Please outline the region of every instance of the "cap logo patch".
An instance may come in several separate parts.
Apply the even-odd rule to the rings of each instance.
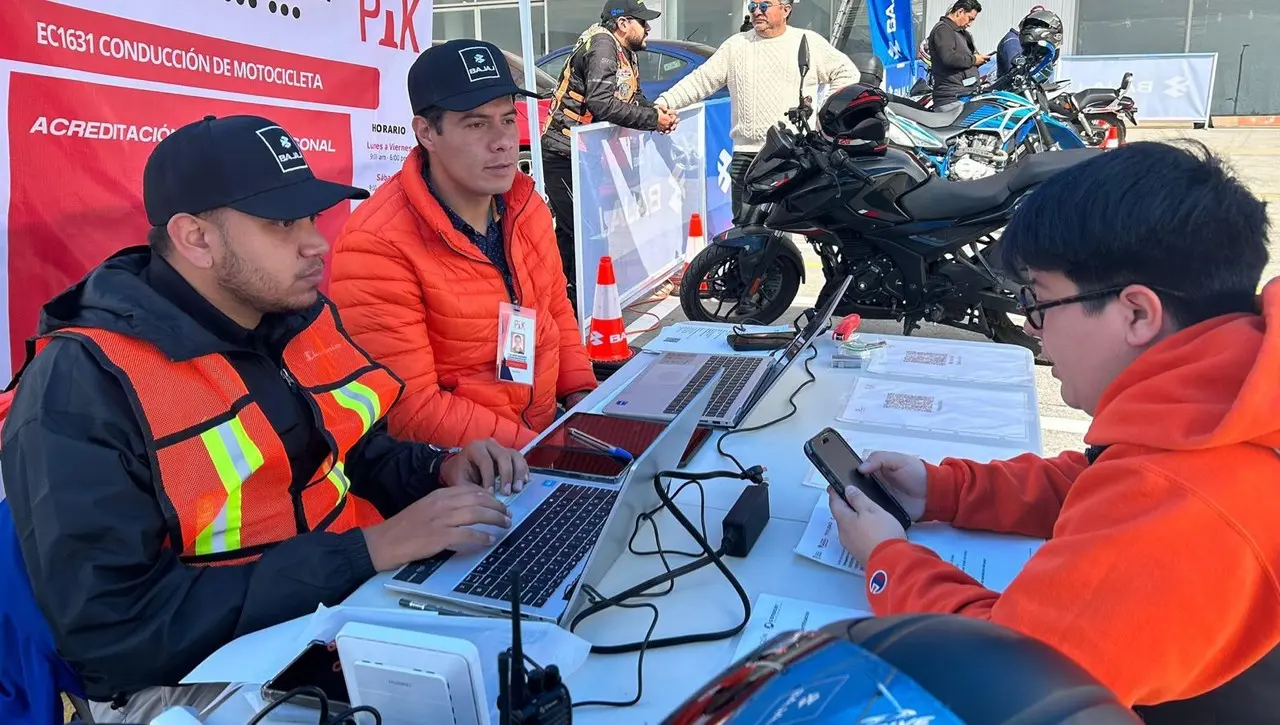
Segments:
[[[268,126],[256,132],[270,150],[281,170],[284,173],[309,169],[308,165],[301,151],[293,140],[285,130],[279,126]]]
[[[459,51],[470,82],[493,79],[501,79],[497,63],[493,59],[490,49],[482,46],[476,46],[463,49]]]

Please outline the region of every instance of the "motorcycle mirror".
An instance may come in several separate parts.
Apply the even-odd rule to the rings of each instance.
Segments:
[[[1123,95],[1129,88],[1131,84],[1133,76],[1132,72],[1126,72],[1122,78],[1122,82],[1118,91],[1118,95]]]
[[[807,36],[802,36],[801,39],[798,54],[798,67],[800,72],[802,86],[805,77],[806,77],[810,67],[810,60],[809,49],[807,40]]]

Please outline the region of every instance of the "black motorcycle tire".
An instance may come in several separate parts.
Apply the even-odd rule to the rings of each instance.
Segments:
[[[768,325],[784,315],[798,294],[801,282],[801,271],[790,257],[780,254],[776,257],[765,275],[766,280],[775,273],[780,275],[779,293],[747,321],[720,318],[710,313],[701,303],[701,288],[708,274],[727,262],[735,267],[739,252],[737,248],[711,245],[695,256],[684,273],[680,288],[680,301],[683,312],[690,321],[719,323],[740,321],[749,324]],[[735,303],[731,300],[725,304],[731,310]]]
[[[1101,132],[1103,141],[1105,139],[1106,131],[1105,127],[1097,122],[1100,121],[1109,126],[1117,130],[1118,141],[1119,145],[1126,145],[1127,125],[1117,114],[1111,113],[1093,115],[1090,120],[1093,124],[1093,131],[1097,132]]]
[[[999,311],[994,311],[987,309],[985,313],[992,333],[991,338],[994,342],[1016,345],[1030,349],[1037,365],[1045,365],[1050,363],[1043,355],[1041,344],[1039,339],[1027,333],[1023,327],[1013,322],[1005,312]]]

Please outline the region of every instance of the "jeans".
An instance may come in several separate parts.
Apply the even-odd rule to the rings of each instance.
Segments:
[[[743,223],[747,213],[752,208],[744,202],[745,190],[745,178],[747,171],[758,154],[752,152],[734,152],[729,168],[729,172],[731,180],[731,202],[733,213],[733,221],[735,225]]]

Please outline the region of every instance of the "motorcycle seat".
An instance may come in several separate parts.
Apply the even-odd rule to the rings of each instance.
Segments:
[[[1100,88],[1089,88],[1078,92],[1072,96],[1078,108],[1083,109],[1093,106],[1104,106],[1109,104],[1116,100],[1118,92],[1114,89]]]
[[[954,124],[964,110],[965,106],[959,105],[953,109],[943,112],[937,112],[922,110],[900,103],[890,102],[887,107],[897,115],[911,120],[931,129],[945,128]]]
[[[935,177],[901,197],[900,206],[917,221],[932,221],[963,218],[999,207],[1016,194],[1044,181],[1068,168],[1105,152],[1099,149],[1069,149],[1035,154],[1023,159],[999,173],[982,179],[962,181],[950,181]]]

